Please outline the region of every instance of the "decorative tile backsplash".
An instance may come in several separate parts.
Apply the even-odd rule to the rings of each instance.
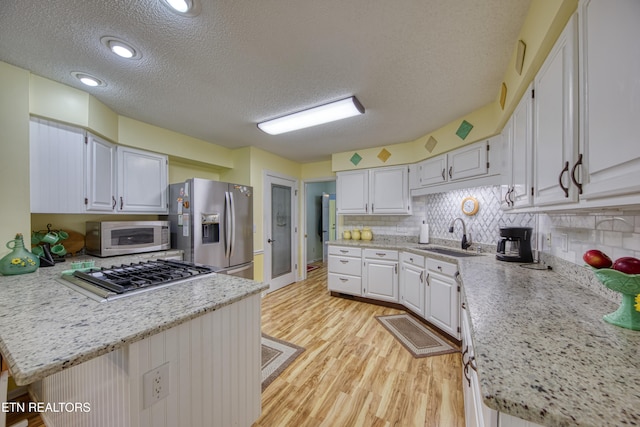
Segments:
[[[492,186],[457,190],[412,198],[413,215],[408,217],[399,215],[393,216],[375,216],[371,215],[353,216],[344,216],[344,229],[360,228],[364,226],[370,227],[375,235],[395,235],[418,236],[420,227],[423,220],[429,225],[430,237],[451,240],[460,240],[462,235],[462,228],[458,221],[455,225],[453,234],[448,231],[453,218],[459,217],[464,220],[467,230],[467,237],[471,236],[472,242],[479,243],[483,245],[495,245],[499,239],[499,228],[507,226],[524,226],[536,229],[536,214],[514,214],[504,213],[500,208],[500,186]],[[474,196],[479,201],[479,210],[475,216],[467,216],[462,213],[461,202],[467,196]]]
[[[505,213],[500,208],[500,186],[491,186],[452,191],[413,198],[413,216],[376,216],[372,215],[352,216],[343,216],[343,226],[341,230],[367,227],[371,228],[375,236],[417,238],[422,220],[426,221],[430,229],[430,238],[437,239],[439,243],[460,241],[462,234],[461,224],[455,223],[453,235],[447,231],[453,219],[459,217],[463,219],[473,242],[482,245],[488,251],[493,251],[499,238],[499,228],[507,226],[524,226],[533,228],[532,248],[540,253],[539,258],[559,273],[569,278],[578,280],[593,291],[610,300],[618,301],[620,296],[597,282],[591,270],[585,267],[582,256],[588,249],[598,249],[609,255],[613,260],[625,256],[640,258],[640,211],[636,210],[587,213]],[[479,209],[476,215],[469,217],[461,212],[461,202],[467,196],[474,196],[479,202]]]

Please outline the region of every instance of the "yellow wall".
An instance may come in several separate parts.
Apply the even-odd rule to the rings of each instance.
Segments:
[[[335,178],[335,173],[332,169],[332,162],[329,160],[325,161],[302,164],[301,171],[301,178],[304,180],[309,180],[330,179]]]
[[[25,238],[25,243],[29,247],[31,230],[30,225],[29,148],[29,91],[29,72],[4,63],[0,62],[0,184],[0,233],[0,258],[10,251],[4,245],[10,240],[14,239],[16,233],[22,233]]]
[[[169,184],[183,182],[190,178],[198,178],[221,181],[219,169],[210,165],[203,164],[180,159],[170,158],[169,165]]]
[[[518,38],[526,42],[526,49],[522,75],[518,75],[514,68],[517,46],[514,46],[511,60],[505,74],[504,81],[507,87],[507,92],[504,111],[499,103],[501,87],[496,88],[496,100],[482,108],[455,120],[432,132],[413,141],[361,150],[336,153],[332,155],[332,171],[348,170],[413,163],[492,136],[500,133],[528,85],[533,79],[570,17],[577,9],[578,0],[537,0],[532,2],[526,18]],[[473,129],[463,141],[455,133],[464,119],[473,125]],[[432,135],[438,142],[433,152],[429,153],[424,146]],[[377,157],[382,149],[389,151],[391,155],[385,163]],[[350,160],[356,151],[363,159],[355,166]]]

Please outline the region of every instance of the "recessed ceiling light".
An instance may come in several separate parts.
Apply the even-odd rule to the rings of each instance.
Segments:
[[[72,72],[71,74],[78,79],[84,84],[91,87],[106,86],[106,83],[105,83],[101,80],[89,74],[81,72]]]
[[[130,59],[139,59],[142,55],[137,50],[124,40],[109,36],[101,37],[101,43],[105,46],[112,52],[117,55],[123,58]]]
[[[172,11],[181,15],[194,16],[198,14],[200,9],[198,0],[162,0],[160,1]]]

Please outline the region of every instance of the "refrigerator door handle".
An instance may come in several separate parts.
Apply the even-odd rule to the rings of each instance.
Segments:
[[[235,205],[233,192],[229,192],[231,212],[231,229],[230,250],[229,257],[232,257],[234,254],[236,238],[236,226]]]
[[[225,228],[224,232],[225,238],[225,257],[228,258],[230,257],[231,249],[231,241],[230,237],[231,227],[231,213],[230,215],[231,208],[230,193],[225,191]]]

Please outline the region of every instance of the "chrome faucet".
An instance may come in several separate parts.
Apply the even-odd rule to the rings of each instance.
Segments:
[[[471,236],[469,236],[469,240],[467,240],[466,227],[465,223],[463,219],[459,217],[455,217],[452,221],[449,228],[449,232],[452,233],[454,232],[454,225],[457,220],[459,220],[462,224],[463,230],[463,234],[461,242],[461,247],[465,250],[470,247],[472,243],[471,240]]]

